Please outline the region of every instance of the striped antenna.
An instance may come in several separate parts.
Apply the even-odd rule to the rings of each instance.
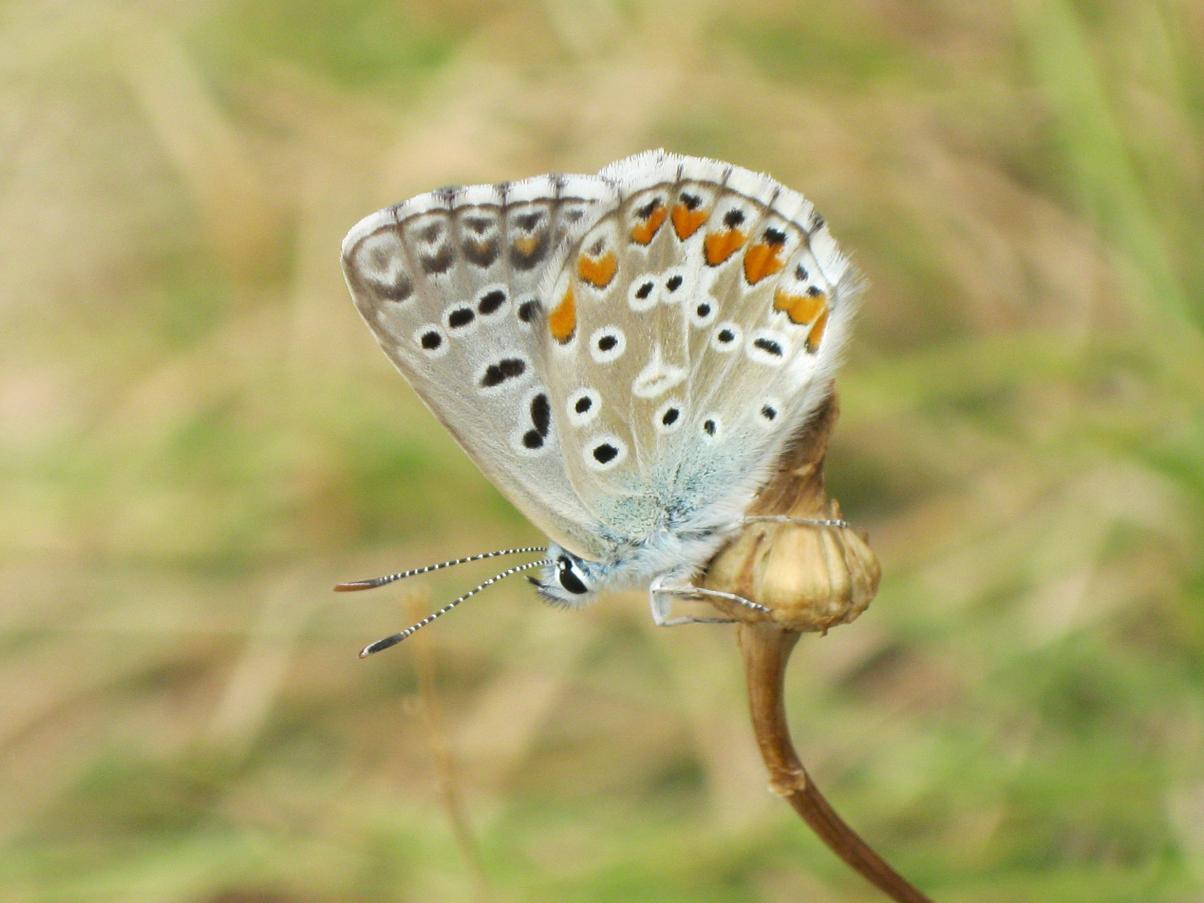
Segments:
[[[368,645],[361,650],[360,657],[364,658],[394,646],[453,609],[461,603],[493,584],[509,576],[534,568],[555,564],[551,559],[525,563],[509,568],[484,581],[473,589],[450,602],[399,633],[384,638]]]
[[[544,547],[531,546],[492,551],[434,564],[375,578],[339,583],[333,588],[337,592],[356,591],[375,588],[403,579],[466,563],[502,556],[517,554],[541,553],[546,551]]]

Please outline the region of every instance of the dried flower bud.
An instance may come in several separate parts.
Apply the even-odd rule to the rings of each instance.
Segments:
[[[744,621],[771,621],[786,630],[826,632],[833,625],[850,622],[865,610],[877,591],[881,568],[865,537],[851,528],[792,523],[752,522],[710,562],[704,586],[736,594],[770,608],[769,614],[719,600],[715,603],[728,616]],[[821,409],[782,460],[777,474],[758,496],[748,514],[752,516],[783,515],[800,520],[841,519],[839,503],[826,497],[823,480],[823,464],[829,434],[838,412],[834,395]]]

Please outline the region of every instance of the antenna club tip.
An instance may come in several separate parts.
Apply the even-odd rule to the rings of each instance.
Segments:
[[[375,581],[367,580],[340,582],[333,587],[333,591],[338,592],[347,592],[363,590],[372,588],[377,585]]]
[[[504,578],[529,569],[553,564],[552,560],[541,560],[511,567],[495,575],[399,633],[381,639],[364,647],[358,655],[361,659],[399,644],[421,629],[449,612],[461,603]],[[333,588],[337,591],[347,591],[371,588],[396,579],[403,575],[394,575],[390,577],[364,581],[356,581],[338,584]],[[508,550],[507,553],[523,550]]]

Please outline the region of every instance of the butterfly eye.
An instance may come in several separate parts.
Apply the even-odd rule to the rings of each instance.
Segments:
[[[565,556],[560,556],[557,561],[558,569],[558,578],[562,587],[569,592],[578,595],[584,594],[589,591],[587,587],[573,570],[572,562]]]

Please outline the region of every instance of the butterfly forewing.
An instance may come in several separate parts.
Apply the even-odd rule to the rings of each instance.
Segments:
[[[343,267],[354,301],[387,355],[485,474],[529,519],[556,541],[581,555],[600,555],[594,522],[577,498],[563,467],[558,431],[540,362],[546,321],[537,289],[542,276],[555,262],[565,235],[599,200],[611,196],[607,183],[593,176],[545,176],[516,183],[435,191],[372,215],[353,228],[344,242]]]

